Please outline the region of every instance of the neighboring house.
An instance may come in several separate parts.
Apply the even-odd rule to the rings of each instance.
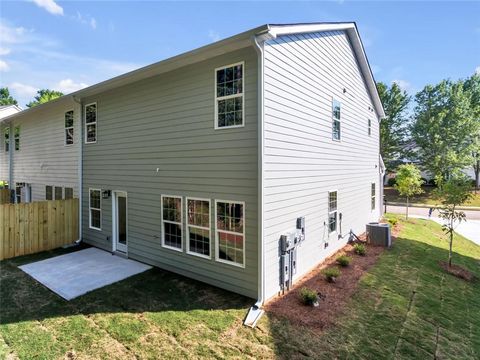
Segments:
[[[23,110],[19,106],[15,105],[2,105],[0,108],[0,136],[1,140],[0,149],[0,182],[3,184],[8,184],[9,178],[9,164],[10,160],[8,152],[5,151],[5,147],[8,146],[8,138],[10,129],[5,130],[8,126],[3,123],[3,119]],[[4,137],[7,137],[6,141],[4,141]]]
[[[95,85],[10,118],[11,122],[22,121],[45,125],[37,132],[46,135],[61,127],[62,116],[77,101],[83,106],[75,109],[75,141],[79,141],[78,157],[81,206],[81,240],[95,246],[254,298],[261,303],[283,289],[280,241],[284,235],[304,238],[295,249],[295,280],[347,243],[350,231],[363,234],[366,223],[378,220],[381,214],[381,184],[383,165],[379,156],[379,122],[384,113],[355,23],[318,23],[286,25],[266,25]],[[74,163],[73,159],[57,162]]]

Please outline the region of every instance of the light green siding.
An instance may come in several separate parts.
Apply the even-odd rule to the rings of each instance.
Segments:
[[[84,144],[83,153],[83,217],[83,238],[87,243],[112,251],[112,197],[102,200],[102,231],[88,228],[88,189],[96,188],[128,192],[128,256],[229,290],[253,297],[257,296],[258,265],[257,248],[257,56],[253,47],[240,50],[100,94],[83,100],[84,104],[97,101],[98,117],[97,124],[97,144]],[[212,233],[212,260],[186,254],[185,217],[183,213],[183,253],[161,247],[161,231],[160,200],[162,194],[183,196],[185,210],[185,196],[212,199],[211,219]],[[246,260],[245,269],[215,261],[213,199],[241,201],[246,203]],[[245,60],[245,126],[240,128],[214,130],[214,106],[215,68]]]

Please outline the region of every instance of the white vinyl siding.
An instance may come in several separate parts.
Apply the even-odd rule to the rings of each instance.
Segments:
[[[210,258],[211,250],[211,235],[210,226],[211,222],[210,215],[211,211],[210,207],[211,203],[210,199],[190,198],[186,197],[186,213],[187,235],[187,253],[201,257]]]
[[[89,192],[89,228],[97,230],[101,230],[102,212],[101,207],[101,189],[90,189]]]
[[[179,196],[163,195],[161,197],[162,221],[162,246],[171,249],[178,251],[182,251],[183,247],[183,238],[182,234],[183,232],[182,209],[182,197]]]
[[[215,129],[240,127],[244,125],[244,76],[245,66],[244,62],[240,62],[215,69]]]
[[[222,262],[238,266],[244,267],[245,259],[245,207],[243,202],[226,201],[222,200],[215,200],[215,206],[216,260]]]
[[[97,103],[93,103],[85,105],[85,143],[87,144],[92,143],[96,143],[97,139]]]

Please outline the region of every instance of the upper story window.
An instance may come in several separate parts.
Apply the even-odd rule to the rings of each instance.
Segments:
[[[85,105],[85,143],[95,143],[97,139],[97,104],[95,103]]]
[[[89,227],[97,230],[101,230],[101,190],[97,189],[90,189],[89,194]]]
[[[244,125],[244,62],[226,66],[215,70],[216,75],[215,100],[215,128],[239,127]]]
[[[332,139],[335,140],[339,141],[341,138],[341,130],[340,126],[341,114],[341,103],[338,101],[334,99],[332,105]]]
[[[329,233],[337,231],[338,212],[337,209],[337,191],[333,191],[328,193],[328,225]]]
[[[216,257],[218,261],[244,267],[245,257],[245,238],[244,203],[227,201],[216,200],[216,219],[215,223],[217,250]]]
[[[20,127],[18,126],[17,125],[14,129],[14,137],[15,149],[16,151],[20,150]]]
[[[187,229],[187,252],[191,254],[210,258],[210,200],[206,199],[188,198],[187,197],[186,202],[187,209],[186,213]]]
[[[72,145],[74,142],[74,113],[72,109],[71,111],[67,111],[65,114],[65,120],[64,124],[65,128],[65,145]]]
[[[162,219],[162,245],[175,250],[182,251],[182,230],[183,226],[182,221],[182,198],[177,196],[166,196],[162,195],[161,199]]]
[[[368,135],[371,136],[371,119],[368,119]]]
[[[5,152],[7,152],[9,151],[10,139],[10,128],[8,127],[4,129],[4,146]]]
[[[371,210],[375,210],[376,206],[376,185],[375,183],[371,183]]]

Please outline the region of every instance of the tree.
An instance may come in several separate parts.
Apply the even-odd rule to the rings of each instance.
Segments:
[[[405,164],[399,166],[397,170],[396,177],[396,182],[394,188],[398,191],[400,195],[406,197],[406,219],[408,219],[409,203],[409,198],[414,195],[423,193],[421,186],[423,182],[420,171],[414,164]]]
[[[407,116],[406,111],[411,98],[406,92],[401,90],[397,83],[393,83],[390,88],[386,84],[379,82],[377,87],[386,115],[380,124],[380,151],[388,172],[393,170],[396,166],[395,162],[399,160],[402,154],[408,128],[407,123]]]
[[[436,195],[441,201],[443,205],[440,211],[440,217],[445,220],[445,224],[441,227],[449,238],[449,249],[448,266],[451,267],[452,263],[452,251],[455,225],[465,220],[466,216],[463,211],[458,211],[457,207],[469,200],[472,195],[470,191],[470,182],[468,178],[465,174],[459,172],[456,173],[447,180],[440,176],[437,177],[437,188],[435,191]]]
[[[412,127],[412,136],[418,147],[417,155],[423,167],[434,175],[440,175],[445,179],[452,173],[458,170],[464,169],[472,164],[472,154],[474,146],[474,137],[479,126],[471,110],[470,97],[465,90],[463,81],[454,82],[444,80],[435,86],[429,85],[416,94],[415,121]]]
[[[37,91],[37,95],[34,97],[34,101],[32,101],[25,106],[29,107],[29,108],[37,105],[42,104],[60,97],[64,94],[58,91],[47,89],[42,89]]]
[[[477,124],[477,130],[476,134],[473,139],[472,160],[472,164],[475,176],[475,190],[477,191],[480,187],[480,74],[476,73],[473,75],[464,82],[464,86],[465,90],[470,97],[470,104],[472,113]]]
[[[1,106],[8,105],[18,105],[18,103],[10,94],[8,87],[2,87],[4,88],[0,88],[0,104]]]

